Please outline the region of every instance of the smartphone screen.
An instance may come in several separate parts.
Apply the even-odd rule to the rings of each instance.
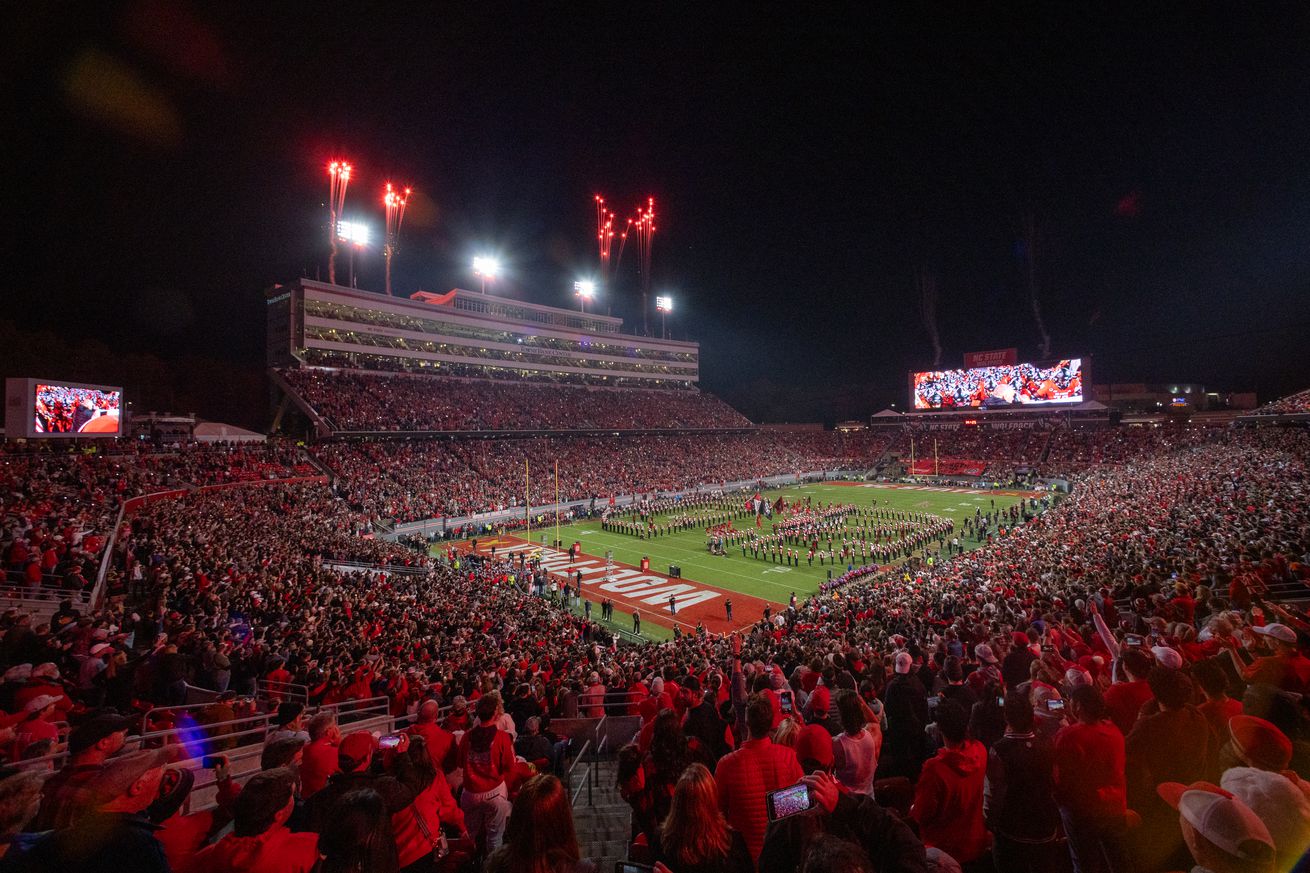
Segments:
[[[385,735],[379,738],[377,746],[381,749],[393,749],[397,748],[400,742],[400,736],[393,734],[391,735]]]
[[[803,782],[774,792],[766,795],[769,820],[774,821],[806,811],[813,806],[813,801],[808,788]]]
[[[1064,710],[1064,700],[1053,699],[1049,699],[1045,701],[1047,710],[1053,712]]]
[[[783,713],[789,714],[793,712],[793,696],[791,692],[785,691],[780,693],[780,708]]]
[[[615,873],[653,873],[654,867],[649,865],[627,861],[617,861],[615,865]]]

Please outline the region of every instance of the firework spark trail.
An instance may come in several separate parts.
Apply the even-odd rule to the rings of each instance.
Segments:
[[[1036,229],[1034,216],[1030,213],[1024,216],[1025,248],[1027,272],[1027,281],[1032,309],[1041,340],[1041,357],[1044,361],[1050,358],[1051,339],[1046,327],[1042,313],[1039,296],[1039,290],[1035,260],[1036,256]]]
[[[348,184],[352,173],[352,166],[347,162],[333,160],[328,167],[330,180],[329,193],[329,234],[330,238],[329,283],[336,284],[335,265],[338,250],[338,226],[341,214],[344,208],[344,201]]]
[[[937,290],[936,277],[926,269],[921,269],[916,276],[916,283],[920,295],[921,315],[923,323],[932,343],[934,354],[932,369],[940,369],[942,353],[937,316]]]
[[[596,232],[598,249],[599,271],[599,278],[602,284],[606,283],[608,278],[610,262],[610,255],[613,235],[612,226],[613,213],[606,209],[604,197],[595,194],[594,199],[596,211]]]
[[[397,249],[398,237],[408,199],[413,189],[407,187],[401,192],[397,191],[390,182],[387,182],[383,199],[386,210],[386,239],[384,251],[385,269],[385,287],[387,296],[392,296],[391,272],[392,260]]]
[[[656,228],[654,202],[653,197],[649,197],[644,211],[638,206],[636,226],[638,234],[638,265],[642,302],[643,335],[649,335],[648,314],[648,301],[651,282],[651,261],[653,238]]]

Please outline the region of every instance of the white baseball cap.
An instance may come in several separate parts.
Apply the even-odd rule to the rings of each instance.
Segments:
[[[1279,623],[1272,623],[1267,625],[1258,627],[1253,627],[1252,630],[1256,633],[1272,637],[1282,642],[1290,644],[1295,644],[1297,640],[1295,631],[1286,625]]]

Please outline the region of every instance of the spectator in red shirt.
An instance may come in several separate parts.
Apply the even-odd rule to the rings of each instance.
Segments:
[[[1054,793],[1062,818],[1075,873],[1119,873],[1127,869],[1122,840],[1127,812],[1125,770],[1125,737],[1111,721],[1102,696],[1095,686],[1087,685],[1074,689],[1069,700],[1071,715],[1075,721],[1061,729],[1055,739]]]
[[[1296,632],[1282,623],[1273,623],[1262,627],[1252,627],[1254,632],[1263,636],[1273,648],[1273,654],[1258,659],[1243,670],[1243,678],[1250,683],[1271,685],[1283,691],[1299,694],[1310,688],[1310,659],[1305,658],[1298,649]]]
[[[480,724],[463,735],[458,748],[458,763],[463,771],[463,791],[459,800],[469,832],[475,839],[485,837],[486,850],[493,851],[500,846],[511,807],[508,797],[507,781],[513,773],[515,762],[512,741],[508,733],[498,728],[495,723],[502,713],[499,696],[487,696],[479,699],[476,714]]]
[[[1229,721],[1233,716],[1243,714],[1243,703],[1227,695],[1227,676],[1214,660],[1206,660],[1196,663],[1192,669],[1192,676],[1203,693],[1206,700],[1197,707],[1206,718],[1215,737],[1224,739],[1227,735]]]
[[[1138,648],[1126,648],[1122,654],[1120,664],[1129,681],[1115,683],[1104,694],[1104,704],[1110,719],[1123,735],[1130,733],[1142,707],[1153,696],[1146,678],[1154,663],[1153,658]]]
[[[191,873],[308,873],[318,861],[318,836],[313,833],[293,833],[285,826],[294,808],[294,776],[291,771],[280,768],[256,774],[248,781],[235,802],[234,832],[196,854]]]
[[[338,749],[341,739],[341,734],[335,715],[329,712],[321,712],[312,717],[307,726],[310,742],[303,750],[303,758],[300,770],[302,798],[307,799],[325,787],[330,777],[338,768]]]
[[[983,796],[988,752],[980,743],[967,737],[969,714],[958,702],[948,700],[937,706],[936,723],[946,746],[923,765],[910,815],[919,825],[920,835],[926,847],[937,847],[963,865],[970,865],[987,853],[990,842],[983,820]]]
[[[10,754],[10,760],[20,760],[28,746],[45,741],[54,742],[58,740],[58,730],[51,720],[55,715],[59,698],[52,695],[42,695],[28,701],[24,708],[25,716],[23,721],[15,725],[15,735]]]
[[[1190,679],[1180,670],[1157,665],[1148,677],[1159,711],[1140,717],[1126,740],[1126,765],[1130,805],[1143,819],[1143,825],[1134,835],[1137,861],[1147,869],[1160,869],[1182,847],[1181,834],[1173,828],[1174,813],[1155,791],[1156,786],[1165,782],[1191,783],[1206,778],[1215,759],[1216,746],[1205,718],[1191,702],[1194,690]]]
[[[770,736],[774,713],[771,702],[765,695],[752,695],[747,705],[746,716],[748,738],[740,748],[723,757],[718,763],[715,776],[719,789],[719,803],[730,825],[743,836],[753,860],[758,861],[768,823],[765,795],[772,791],[795,784],[803,774],[793,749],[774,744]]]
[[[406,731],[412,735],[421,736],[426,740],[427,753],[439,770],[444,773],[455,770],[455,754],[456,748],[454,735],[449,731],[441,727],[437,722],[439,707],[435,700],[427,700],[420,705],[415,723]]]

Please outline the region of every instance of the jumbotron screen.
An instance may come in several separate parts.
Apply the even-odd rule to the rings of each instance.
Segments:
[[[1083,367],[1081,358],[1071,358],[1049,366],[1026,363],[977,368],[921,372],[912,374],[913,407],[918,410],[928,410],[1073,403],[1083,401]]]
[[[116,389],[62,385],[36,382],[34,396],[34,433],[38,435],[60,435],[119,436],[121,427],[122,390]]]

